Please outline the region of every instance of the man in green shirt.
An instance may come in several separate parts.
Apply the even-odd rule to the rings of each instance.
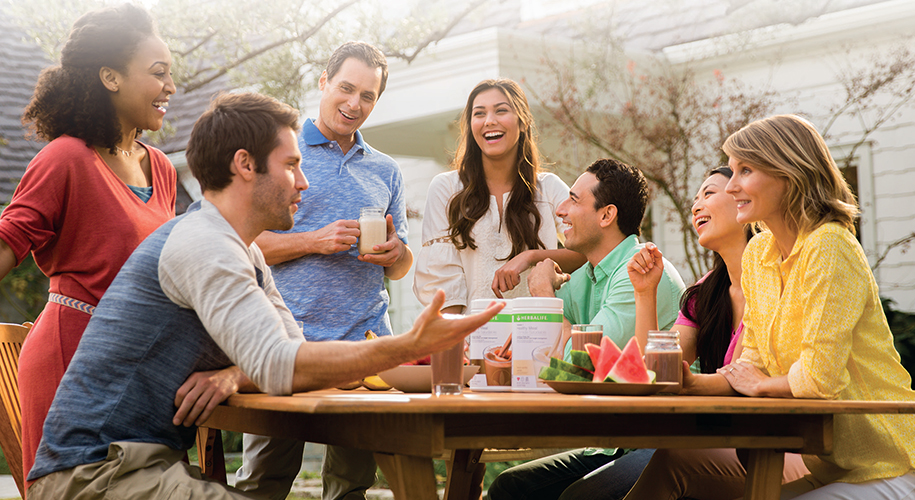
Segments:
[[[564,304],[563,338],[567,356],[570,349],[569,340],[572,324],[601,324],[604,335],[608,336],[621,348],[634,336],[635,310],[634,292],[626,267],[632,256],[643,247],[637,239],[648,200],[647,181],[639,170],[616,160],[602,159],[593,163],[577,180],[570,190],[569,198],[558,207],[557,213],[569,227],[565,232],[565,247],[583,254],[589,261],[571,275],[563,273],[557,264],[548,259],[537,264],[528,277],[529,290],[533,296],[562,297]],[[579,498],[622,498],[630,490],[655,450],[637,450],[625,455],[625,450],[584,448],[546,457],[508,469],[498,476],[487,491],[489,500]],[[671,328],[677,318],[680,298],[684,290],[683,281],[671,263],[664,260],[664,272],[657,291],[658,325],[663,329]],[[613,474],[591,474],[595,469],[613,467]]]
[[[571,189],[569,199],[560,204],[556,212],[569,227],[565,232],[565,247],[583,254],[589,261],[571,275],[565,274],[549,259],[539,263],[527,278],[532,296],[561,297],[564,302],[564,341],[568,340],[572,324],[601,324],[604,333],[622,349],[634,334],[635,322],[634,292],[626,267],[631,257],[644,246],[637,240],[648,199],[647,181],[638,169],[612,159],[602,159],[593,163],[577,180]],[[677,317],[680,299],[685,287],[679,274],[671,263],[665,260],[664,273],[657,290],[657,311],[659,328],[670,329]]]

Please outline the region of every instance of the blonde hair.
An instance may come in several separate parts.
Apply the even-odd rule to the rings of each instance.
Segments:
[[[785,206],[785,219],[789,226],[800,233],[809,233],[826,222],[835,222],[855,233],[854,222],[859,213],[857,202],[830,153],[825,141],[810,122],[796,115],[779,115],[752,122],[730,136],[721,148],[729,157],[748,164],[770,175],[787,181],[787,189],[784,200]]]

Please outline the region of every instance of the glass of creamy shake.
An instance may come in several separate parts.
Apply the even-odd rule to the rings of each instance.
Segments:
[[[360,235],[358,243],[358,249],[360,254],[373,254],[382,252],[373,250],[374,245],[380,245],[386,242],[387,238],[387,225],[383,208],[375,207],[366,207],[361,209],[360,216],[358,220],[359,224]]]

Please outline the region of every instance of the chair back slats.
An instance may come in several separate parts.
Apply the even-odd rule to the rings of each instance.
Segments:
[[[0,399],[3,405],[3,411],[0,411],[0,445],[21,495],[24,497],[24,482],[22,464],[22,437],[21,424],[22,420],[18,382],[18,373],[19,357],[22,345],[31,327],[31,322],[22,325],[14,324],[0,324]]]
[[[0,394],[4,407],[11,422],[20,422],[20,428],[13,431],[21,447],[21,410],[18,385],[18,360],[22,345],[8,342],[0,342]]]

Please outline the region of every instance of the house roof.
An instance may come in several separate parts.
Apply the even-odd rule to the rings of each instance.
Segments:
[[[509,28],[539,34],[576,39],[593,35],[595,28],[606,26],[615,36],[624,40],[628,49],[658,51],[665,47],[757,28],[782,24],[800,24],[811,18],[839,11],[898,0],[796,0],[788,5],[778,0],[658,0],[650,3],[643,0],[568,0],[563,4],[554,0],[508,0],[503,3],[481,9],[478,14],[469,16],[456,26],[451,35],[475,31],[489,27]]]
[[[37,138],[30,140],[26,138],[26,129],[22,126],[21,119],[22,112],[30,100],[40,71],[50,63],[38,45],[26,42],[26,34],[11,22],[6,14],[0,11],[0,60],[3,60],[4,68],[0,75],[0,155],[0,204],[8,204],[17,185],[29,162],[45,143]]]

